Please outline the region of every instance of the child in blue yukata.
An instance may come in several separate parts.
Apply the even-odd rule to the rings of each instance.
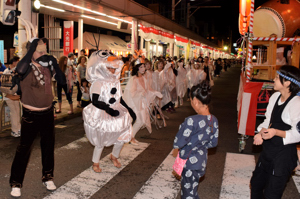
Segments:
[[[207,162],[207,158],[208,148],[212,148],[217,146],[219,130],[218,129],[218,121],[216,117],[209,112],[209,108],[208,106],[211,100],[211,89],[207,81],[203,81],[203,82],[191,88],[190,101],[191,99],[191,105],[198,115],[188,116],[181,125],[177,134],[174,141],[174,148],[179,150],[179,155],[181,159],[188,159],[183,169],[181,177],[181,198],[188,199],[199,199],[198,192],[197,193],[198,188],[199,180],[205,173]]]

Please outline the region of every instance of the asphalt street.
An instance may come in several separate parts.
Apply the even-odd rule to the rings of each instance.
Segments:
[[[179,189],[173,197],[157,197],[153,191],[152,196],[146,195],[146,189],[141,189],[144,185],[151,184],[148,181],[159,168],[164,168],[166,160],[171,152],[174,137],[177,132],[179,125],[183,122],[185,117],[195,114],[189,102],[187,102],[185,98],[184,105],[176,109],[177,112],[173,114],[165,113],[170,118],[167,121],[167,127],[161,129],[157,129],[152,125],[153,132],[150,135],[147,130],[143,129],[138,132],[136,137],[142,144],[136,148],[131,148],[136,155],[132,157],[125,151],[133,146],[125,145],[121,153],[120,162],[123,163],[127,162],[125,167],[117,171],[112,168],[111,178],[98,189],[92,193],[84,191],[89,189],[84,186],[84,182],[69,185],[69,192],[77,192],[80,188],[80,194],[71,198],[116,199],[128,199],[137,198],[136,193],[141,192],[141,198],[165,198],[169,199],[174,198],[180,198]],[[222,184],[227,155],[228,153],[233,154],[240,155],[237,128],[237,96],[239,81],[241,67],[233,67],[226,72],[222,73],[221,77],[215,79],[210,110],[219,119],[219,142],[217,147],[209,150],[208,161],[206,175],[201,179],[198,192],[201,198],[208,199],[226,198],[219,195],[224,188]],[[79,116],[55,125],[56,126],[55,163],[54,181],[57,187],[62,187],[73,179],[81,174],[85,171],[88,173],[91,171],[93,146],[85,140],[82,117]],[[37,138],[34,144],[26,174],[21,198],[35,199],[40,199],[48,196],[52,193],[47,191],[41,182],[41,154],[39,144],[39,138]],[[0,136],[0,199],[11,198],[10,193],[9,179],[11,164],[20,138],[14,138],[9,135],[5,136]],[[297,188],[292,177],[285,190],[283,199],[293,199],[300,198]],[[262,147],[252,146],[253,139],[250,137],[247,142],[243,155],[257,159]],[[111,153],[112,147],[108,147],[102,152],[101,160],[105,161],[106,156]],[[169,172],[166,176],[158,172],[159,182],[163,182],[168,178]],[[239,179],[235,179],[232,183],[237,187],[240,183]],[[175,190],[177,186],[172,187],[176,182],[170,180],[170,184],[171,189]],[[102,174],[98,174],[91,172],[91,176],[100,178]],[[247,194],[243,197],[227,197],[234,199],[241,199],[246,198]],[[62,195],[60,195],[58,190],[58,196],[53,198],[69,198]],[[143,151],[137,148],[144,146]],[[105,166],[102,173],[106,172]],[[87,185],[89,179],[86,178]],[[95,183],[100,183],[100,181],[95,181]],[[238,162],[243,160],[236,159]],[[162,190],[165,187],[161,185]]]

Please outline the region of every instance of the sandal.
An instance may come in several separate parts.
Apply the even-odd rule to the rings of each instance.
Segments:
[[[102,170],[99,165],[99,163],[94,163],[92,166],[92,168],[95,173],[99,173],[103,171]]]
[[[62,110],[58,109],[54,112],[58,114],[62,112],[60,111]]]
[[[120,168],[121,168],[121,164],[118,160],[118,159],[112,156],[112,153],[109,158],[113,163],[115,167]]]
[[[70,115],[74,114],[74,112],[68,111],[69,116]]]

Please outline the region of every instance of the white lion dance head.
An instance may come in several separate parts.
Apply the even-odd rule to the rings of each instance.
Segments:
[[[118,80],[120,77],[121,70],[123,65],[123,62],[117,58],[114,54],[106,50],[100,50],[93,53],[92,54],[88,60],[87,65],[86,79],[91,83],[92,83],[97,80],[104,80],[108,81],[113,80]],[[111,68],[115,69],[115,73],[113,74],[106,68]]]

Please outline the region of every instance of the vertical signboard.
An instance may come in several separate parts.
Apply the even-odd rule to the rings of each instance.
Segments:
[[[73,38],[74,32],[73,28],[74,22],[72,21],[64,21],[64,25],[63,40],[64,55],[67,56],[71,52],[73,52]]]

